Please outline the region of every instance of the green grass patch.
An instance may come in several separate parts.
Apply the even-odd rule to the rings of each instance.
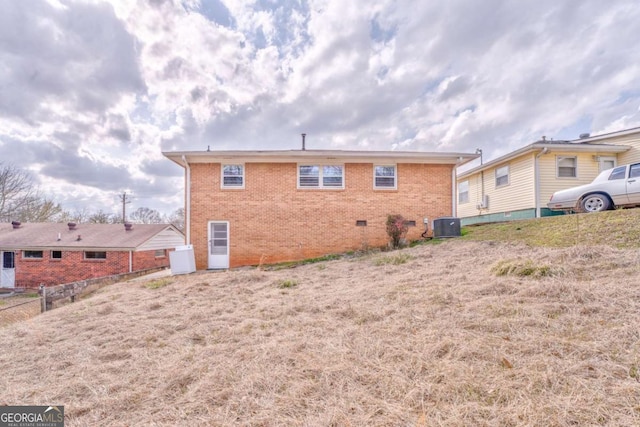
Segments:
[[[511,221],[507,222],[465,226],[461,239],[479,241],[520,242],[533,246],[552,247],[568,247],[576,245],[607,245],[619,248],[640,248],[640,209],[619,209],[596,213],[585,213],[553,216],[534,219]]]
[[[330,254],[319,257],[306,259],[298,261],[292,261],[279,263],[266,266],[265,267],[266,270],[276,271],[286,269],[293,268],[304,265],[335,260],[341,259],[344,256],[340,254]]]
[[[158,289],[164,287],[173,283],[173,280],[168,278],[162,278],[145,283],[145,287],[149,289]]]
[[[277,284],[278,288],[283,289],[289,289],[297,286],[298,284],[299,283],[295,280],[291,279],[282,279],[278,281],[277,280]]]
[[[506,276],[529,277],[538,278],[562,275],[564,272],[560,267],[556,267],[544,264],[540,265],[536,265],[532,260],[501,260],[492,267],[491,272],[498,276]]]
[[[373,264],[376,266],[380,266],[389,264],[390,265],[399,265],[404,264],[413,259],[414,257],[406,253],[401,252],[393,255],[379,257],[373,260]]]

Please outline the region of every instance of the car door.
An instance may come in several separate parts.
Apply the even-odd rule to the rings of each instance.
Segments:
[[[627,196],[630,204],[640,204],[640,163],[630,165],[629,174],[626,183]]]
[[[601,190],[610,195],[615,206],[628,204],[629,202],[627,194],[628,165],[625,165],[614,168],[609,175],[606,181],[599,181],[597,184],[594,179],[594,184],[596,184],[590,193],[596,192]]]

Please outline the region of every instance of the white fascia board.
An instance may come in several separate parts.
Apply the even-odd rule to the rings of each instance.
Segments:
[[[313,160],[346,163],[375,163],[384,162],[430,164],[445,164],[460,165],[476,159],[480,155],[473,153],[429,152],[373,151],[310,150],[285,150],[279,151],[216,151],[180,152],[162,152],[163,155],[177,164],[184,167],[183,156],[189,164],[198,163],[214,163],[237,162],[241,161],[245,163],[296,163]]]

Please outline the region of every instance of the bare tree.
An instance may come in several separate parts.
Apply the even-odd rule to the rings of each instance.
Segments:
[[[51,200],[37,196],[33,196],[28,198],[27,198],[19,209],[18,217],[20,221],[29,222],[56,222],[62,212],[61,206]]]
[[[15,216],[24,203],[25,199],[33,195],[33,184],[29,175],[25,172],[11,165],[5,165],[0,162],[0,217],[4,223],[18,218]]]
[[[136,223],[149,224],[157,224],[162,223],[162,217],[158,211],[145,207],[141,207],[132,212],[129,216],[130,220]]]
[[[109,224],[113,224],[118,223],[120,219],[117,214],[109,213],[99,210],[98,212],[91,214],[88,218],[88,223]]]
[[[72,211],[68,211],[64,210],[58,215],[57,222],[64,223],[69,222],[82,223],[89,222],[90,214],[86,208],[78,209]]]
[[[17,220],[27,222],[40,222],[55,221],[57,217],[63,211],[59,204],[40,195],[33,182],[31,175],[26,171],[19,169],[12,165],[6,165],[0,162],[0,221],[8,221]]]
[[[179,208],[169,215],[165,217],[165,222],[172,224],[178,228],[179,230],[184,231],[185,221],[185,212],[184,208]]]

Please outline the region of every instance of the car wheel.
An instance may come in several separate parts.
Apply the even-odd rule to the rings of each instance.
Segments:
[[[582,201],[581,206],[584,212],[597,212],[604,211],[609,209],[611,204],[609,198],[603,194],[597,193],[586,196]]]

